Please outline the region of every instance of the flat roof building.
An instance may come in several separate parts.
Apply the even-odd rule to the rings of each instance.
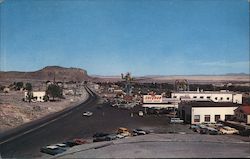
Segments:
[[[215,91],[202,91],[196,90],[198,91],[186,91],[174,92],[171,94],[171,98],[174,98],[180,100],[204,100],[216,102],[230,102],[235,103],[242,104],[242,94],[237,93],[228,91],[227,90]]]
[[[231,102],[222,102],[204,101],[187,101],[179,103],[178,109],[178,113],[181,119],[183,119],[185,123],[193,124],[206,123],[215,123],[219,120],[227,120],[231,118],[234,114],[234,110],[238,108],[239,105]]]

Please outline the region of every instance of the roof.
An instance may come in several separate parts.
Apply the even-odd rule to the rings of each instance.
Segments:
[[[240,104],[236,104],[231,102],[221,102],[205,101],[184,101],[179,104],[185,106],[198,107],[238,107],[239,105]]]
[[[248,115],[250,115],[250,105],[246,105],[248,106],[240,106],[234,111],[240,111]]]
[[[238,93],[230,91],[198,91],[200,92],[196,91],[182,91],[178,92],[172,92],[175,94],[241,94],[239,93]]]

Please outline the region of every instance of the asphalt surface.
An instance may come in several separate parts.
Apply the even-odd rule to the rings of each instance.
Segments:
[[[64,153],[54,157],[51,159],[76,158],[250,158],[250,142],[243,142],[237,139],[231,138],[231,136],[225,135],[212,135],[190,134],[148,134],[150,135],[145,135],[110,141],[102,142],[98,143],[86,144],[79,146],[74,147],[70,149]]]
[[[164,132],[162,133],[177,131],[183,127],[177,125],[169,126],[168,121],[169,119],[165,116],[150,116],[138,117],[138,110],[142,109],[139,107],[131,110],[114,108],[108,104],[102,104],[97,96],[90,91],[90,98],[84,103],[67,112],[62,115],[56,117],[42,124],[38,123],[30,126],[24,130],[17,130],[13,135],[9,135],[6,137],[2,136],[2,140],[0,142],[0,151],[2,158],[29,158],[42,157],[44,154],[40,152],[40,148],[44,146],[57,143],[61,143],[67,140],[75,138],[84,138],[88,139],[92,137],[95,132],[115,132],[118,127],[128,127],[129,129],[138,128],[151,129],[159,133]],[[81,116],[84,111],[90,111],[94,114],[90,117]],[[130,114],[134,112],[134,113],[132,118]]]

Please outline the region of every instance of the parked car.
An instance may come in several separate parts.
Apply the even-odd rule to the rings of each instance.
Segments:
[[[250,138],[250,129],[245,129],[247,130],[243,130],[238,133],[242,136],[249,136]]]
[[[75,138],[77,139],[73,139],[74,142],[79,145],[88,143],[85,139],[79,138]]]
[[[55,145],[52,146],[46,146],[41,148],[40,151],[40,152],[52,155],[56,155],[61,153],[67,150],[65,149]]]
[[[216,129],[211,127],[207,127],[207,134],[212,135],[217,135],[221,133]]]
[[[106,141],[110,141],[105,137],[107,136],[102,136],[104,137],[97,137],[93,139],[93,142],[97,142]]]
[[[225,127],[220,128],[221,133],[224,134],[239,134],[239,131],[234,128],[232,128],[228,126],[223,126]]]
[[[115,103],[111,105],[114,107],[119,106],[117,105],[119,104]]]
[[[207,126],[201,124],[199,125],[198,126],[197,132],[201,134],[206,134],[207,132]]]
[[[89,111],[86,112],[85,113],[84,111],[83,116],[88,116],[88,117],[93,115],[93,113]]]
[[[105,133],[101,132],[100,133],[96,133],[92,136],[95,138],[96,137],[101,137],[109,135],[109,133]]]
[[[106,136],[107,141],[113,140],[117,139],[117,135],[115,134],[111,134]]]
[[[119,139],[125,138],[126,137],[120,134],[118,134],[117,133],[116,138]]]
[[[194,132],[198,132],[197,131],[199,127],[199,126],[195,124],[191,124],[193,125],[190,125],[190,129],[194,131]]]
[[[131,136],[131,133],[129,132],[124,132],[119,134],[125,137],[127,137]]]
[[[223,127],[223,124],[207,124],[206,126],[213,128],[218,130],[219,128]]]
[[[66,148],[69,147],[69,146],[63,143],[58,143],[60,144],[56,144],[54,145],[62,148]]]
[[[126,132],[129,132],[128,128],[120,127],[119,129],[118,127],[117,134],[118,134]]]
[[[72,140],[70,140],[62,143],[64,144],[68,147],[72,147],[78,145],[89,143],[87,141],[81,138],[77,138]]]
[[[128,129],[129,128],[120,127],[119,129],[118,127],[117,134],[123,135],[125,137],[131,136],[131,134]]]
[[[144,130],[140,129],[133,129],[133,136],[142,135],[146,135],[147,134]]]
[[[184,123],[184,121],[179,118],[171,118],[170,123]]]
[[[69,147],[74,147],[72,146],[80,145],[78,144],[74,141],[72,140],[70,140],[63,143],[65,144]]]
[[[110,141],[110,138],[106,137],[111,134],[105,133],[96,133],[92,136],[94,137],[93,142],[107,141]]]

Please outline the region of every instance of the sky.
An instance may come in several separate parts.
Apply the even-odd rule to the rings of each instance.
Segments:
[[[249,0],[0,0],[0,66],[0,71],[35,71],[47,66],[56,65],[66,67],[76,67],[84,69],[91,75],[119,75],[130,71],[135,76],[150,75],[182,75],[239,73],[249,73],[249,9]]]

